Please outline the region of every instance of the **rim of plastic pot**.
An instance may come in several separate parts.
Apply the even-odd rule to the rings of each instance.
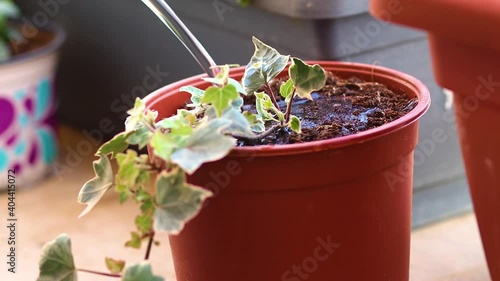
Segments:
[[[376,128],[371,129],[351,135],[331,139],[300,143],[280,145],[266,145],[242,147],[236,147],[231,151],[230,155],[243,157],[250,156],[259,157],[298,154],[317,152],[339,148],[362,143],[378,138],[402,129],[418,120],[430,107],[430,94],[426,86],[419,80],[407,74],[396,70],[378,66],[356,63],[325,61],[308,61],[309,64],[320,64],[325,70],[334,72],[340,76],[348,76],[373,77],[372,81],[384,84],[390,89],[399,92],[403,91],[411,97],[417,96],[418,102],[416,107],[405,115],[396,120]],[[166,97],[177,94],[182,86],[191,85],[197,86],[211,85],[200,78],[207,77],[206,73],[181,80],[165,86],[157,90],[145,97],[145,101],[147,109],[152,109],[159,102]],[[239,67],[231,70],[230,77],[242,77],[245,67]]]
[[[55,38],[47,44],[43,46],[33,50],[17,55],[13,56],[5,61],[0,61],[0,67],[16,63],[21,63],[35,58],[40,57],[53,52],[59,49],[65,41],[67,37],[66,31],[62,27],[57,24],[53,22],[49,22],[47,25],[42,28],[34,27],[36,30],[40,30],[47,31],[55,33]],[[21,25],[25,25],[22,21],[18,20],[13,20],[10,22]],[[29,27],[33,29],[33,26]]]

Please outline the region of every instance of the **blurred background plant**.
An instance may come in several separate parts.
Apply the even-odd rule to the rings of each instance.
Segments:
[[[9,18],[18,17],[20,13],[18,8],[12,0],[0,0],[0,62],[4,61],[11,57],[14,51],[11,46],[12,46],[11,42],[14,35],[15,31],[10,28],[8,22]]]

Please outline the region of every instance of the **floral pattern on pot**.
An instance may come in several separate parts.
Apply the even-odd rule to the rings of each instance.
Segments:
[[[49,79],[43,79],[34,85],[29,85],[13,92],[2,92],[0,89],[0,175],[7,174],[7,170],[15,170],[20,184],[26,184],[34,181],[45,174],[48,168],[53,162],[57,154],[57,141],[55,128],[54,111],[54,101],[52,81]]]

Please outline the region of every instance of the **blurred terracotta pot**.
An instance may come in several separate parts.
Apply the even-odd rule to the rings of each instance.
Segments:
[[[16,183],[18,187],[31,184],[49,172],[50,166],[55,159],[57,152],[57,141],[54,116],[55,110],[54,92],[53,85],[59,49],[65,38],[65,34],[63,30],[52,24],[42,30],[52,33],[54,38],[47,44],[34,50],[15,56],[4,62],[0,62],[0,178],[7,179],[8,170],[15,171]],[[29,38],[36,37],[40,30],[30,26]],[[6,188],[7,181],[1,181],[0,189]],[[24,31],[24,26],[19,29]]]
[[[395,92],[418,98],[420,102],[410,113],[395,121],[377,128],[346,137],[300,144],[275,146],[237,147],[225,159],[202,166],[188,181],[213,190],[216,195],[195,219],[188,223],[180,235],[170,237],[178,281],[321,280],[365,280],[380,281],[393,280],[406,281],[409,276],[409,263],[413,166],[413,151],[417,142],[418,120],[430,106],[429,92],[421,82],[405,74],[389,69],[369,65],[334,62],[309,62],[316,63],[344,78],[353,76],[385,84]],[[190,85],[205,88],[210,85],[196,76],[167,86],[148,96],[146,106],[159,112],[159,118],[168,117],[189,98],[189,94],[177,91],[181,86]],[[242,67],[231,72],[234,78],[240,79],[245,71]]]
[[[471,193],[491,276],[494,281],[500,281],[500,124],[500,38],[497,33],[500,22],[500,2],[496,0],[471,1],[463,0],[450,1],[440,0],[371,0],[371,11],[376,17],[428,31],[435,75],[438,83],[454,92],[455,112],[464,160]],[[397,4],[397,13],[389,13],[389,6],[393,11]]]

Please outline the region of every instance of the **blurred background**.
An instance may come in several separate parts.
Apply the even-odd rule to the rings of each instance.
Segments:
[[[277,48],[280,52],[313,60],[338,60],[380,65],[409,73],[424,82],[432,93],[433,102],[430,110],[420,121],[420,142],[415,154],[413,225],[416,227],[470,210],[472,206],[469,198],[450,101],[433,78],[425,34],[378,21],[368,14],[368,0],[343,1],[339,0],[309,1],[295,1],[305,5],[287,5],[287,0],[254,0],[252,6],[243,9],[232,0],[170,0],[171,7],[206,47],[218,64],[233,63],[246,64],[253,52],[252,35]],[[39,1],[17,0],[25,19],[36,24],[46,17],[62,26],[67,32],[67,40],[62,49],[56,84],[58,122],[74,127],[90,136],[103,136],[103,140],[122,129],[126,110],[132,106],[135,97],[142,97],[167,84],[202,72],[199,67],[180,43],[140,0],[53,0]],[[104,123],[113,123],[112,130],[100,130]]]

